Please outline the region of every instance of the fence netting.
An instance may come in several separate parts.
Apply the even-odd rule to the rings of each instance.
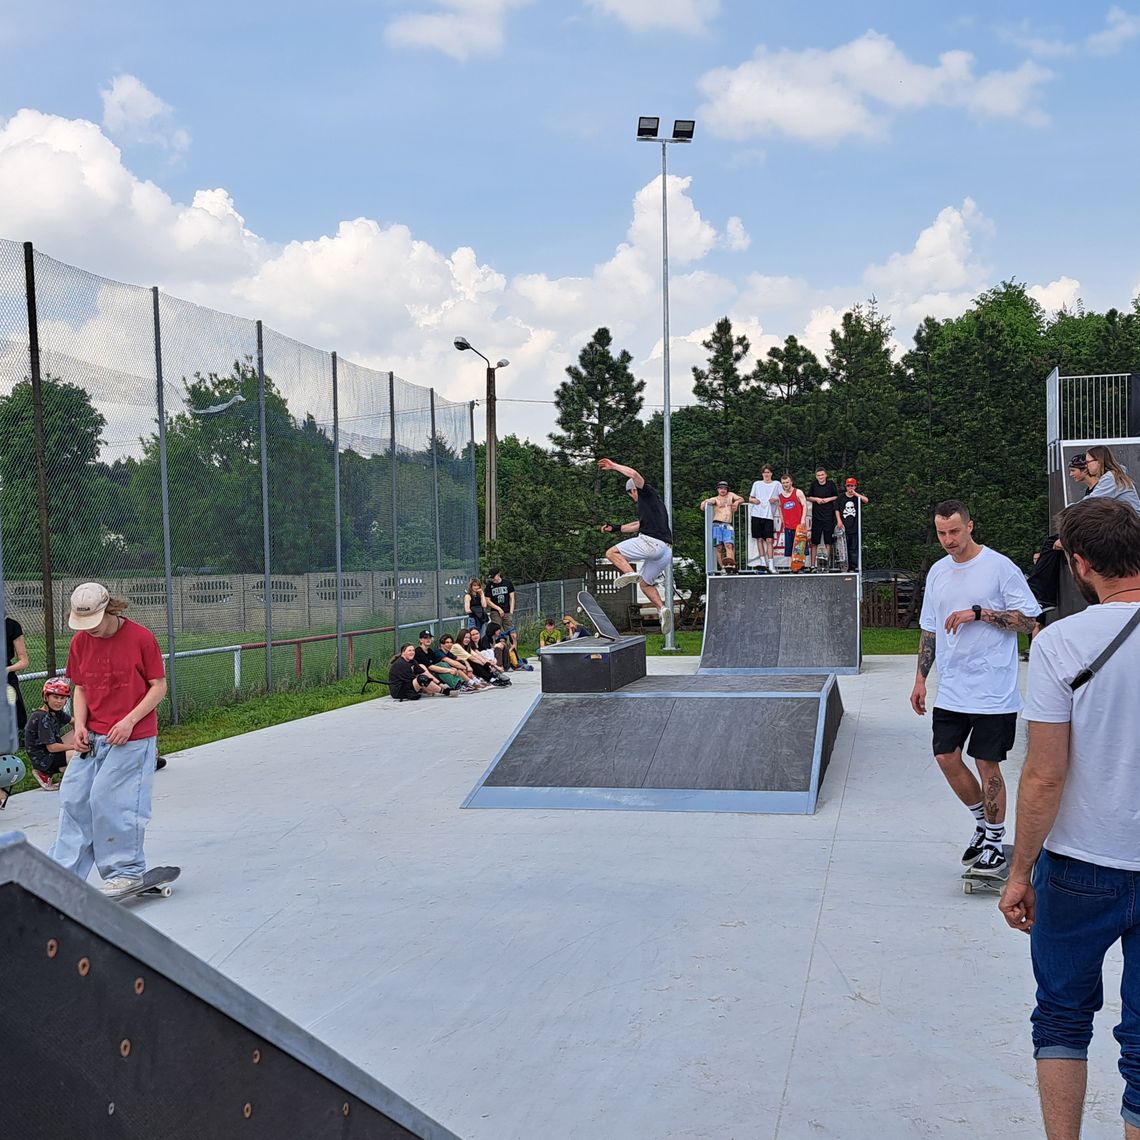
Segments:
[[[440,400],[432,390],[304,344],[260,324],[147,289],[105,280],[8,241],[0,241],[0,509],[3,527],[6,611],[23,626],[34,672],[63,671],[69,638],[66,601],[79,581],[98,580],[130,603],[129,616],[153,629],[168,657],[171,694],[162,714],[175,720],[224,701],[358,672],[368,656],[379,670],[412,626],[455,624],[478,556],[471,406]]]

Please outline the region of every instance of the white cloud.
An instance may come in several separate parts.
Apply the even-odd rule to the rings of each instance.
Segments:
[[[779,133],[818,144],[832,144],[848,136],[876,139],[885,136],[893,114],[934,106],[957,107],[984,118],[1009,118],[1039,127],[1048,121],[1038,105],[1041,87],[1051,74],[1037,63],[1026,62],[1014,70],[975,74],[973,55],[963,51],[945,51],[934,66],[911,62],[888,37],[872,31],[832,50],[815,49],[770,51],[761,44],[751,59],[734,68],[722,67],[706,73],[697,84],[708,101],[696,114],[716,135],[743,140]]]
[[[746,250],[751,245],[751,237],[747,232],[741,219],[737,216],[732,216],[727,220],[722,241],[724,246],[728,249],[735,252]]]
[[[869,266],[864,275],[865,282],[873,289],[893,295],[958,289],[984,280],[986,269],[975,260],[974,238],[991,233],[993,227],[969,197],[960,207],[947,207],[941,210],[933,223],[921,231],[913,248],[905,253],[894,252],[885,264]]]
[[[1079,281],[1067,276],[1063,276],[1045,286],[1037,285],[1029,287],[1026,293],[1040,304],[1047,314],[1052,314],[1062,309],[1074,310],[1081,298],[1081,286]]]
[[[103,106],[103,127],[110,134],[126,142],[158,145],[178,156],[186,151],[191,140],[185,129],[174,126],[174,109],[147,88],[143,82],[133,75],[123,74],[114,77],[109,88],[100,90]]]
[[[505,22],[510,10],[527,6],[533,0],[435,0],[436,11],[424,13],[407,12],[397,16],[387,26],[385,34],[389,43],[397,46],[435,49],[460,61],[479,56],[497,55],[502,51],[505,40]]]
[[[257,236],[224,188],[198,190],[189,204],[173,201],[160,187],[133,174],[120,153],[95,124],[24,110],[0,125],[0,213],[8,236],[31,239],[42,252],[90,272],[49,290],[42,311],[47,349],[100,367],[83,366],[107,391],[102,403],[120,404],[107,437],[128,444],[147,429],[149,316],[149,294],[99,281],[94,274],[140,284],[159,283],[168,295],[220,311],[212,314],[170,302],[183,315],[164,336],[164,359],[171,384],[196,369],[227,371],[235,357],[252,350],[250,325],[224,314],[255,318],[305,344],[337,350],[343,360],[397,373],[454,401],[482,398],[481,363],[451,347],[454,335],[465,334],[489,357],[507,356],[512,366],[499,374],[500,429],[543,441],[554,419],[549,402],[566,369],[599,326],[609,326],[617,346],[632,352],[650,410],[662,402],[660,178],[633,194],[628,232],[598,263],[561,278],[534,271],[508,278],[466,245],[441,252],[399,223],[383,225],[369,218],[346,219],[327,235],[277,245]],[[942,209],[917,235],[852,282],[815,282],[753,270],[736,279],[710,272],[701,259],[742,241],[743,227],[731,218],[721,232],[702,217],[693,198],[693,179],[669,178],[673,403],[689,402],[691,367],[706,360],[701,344],[723,314],[753,342],[753,358],[794,332],[823,355],[844,311],[873,292],[905,341],[923,316],[958,316],[992,281],[981,252],[992,226],[972,200]],[[293,376],[278,357],[273,372],[295,413],[328,414],[324,390]],[[1056,281],[1030,290],[1046,307],[1077,292],[1076,283],[1058,274]],[[346,416],[355,414],[348,384],[342,396]],[[0,327],[0,343],[22,334]],[[19,280],[0,284],[19,294]],[[137,408],[124,397],[139,392]]]
[[[1114,54],[1122,49],[1126,43],[1140,35],[1140,14],[1129,13],[1114,5],[1108,11],[1106,17],[1106,26],[1102,31],[1089,35],[1085,42],[1086,49],[1093,55],[1103,55]]]
[[[1103,29],[1076,40],[1065,40],[1052,33],[1052,28],[1045,32],[1038,31],[1028,18],[1010,28],[1003,29],[1000,34],[1020,48],[1039,58],[1059,58],[1080,55],[1105,56],[1119,53],[1126,44],[1140,35],[1140,15],[1131,13],[1115,5],[1108,9]]]
[[[704,32],[720,11],[720,0],[587,0],[589,6],[620,21],[633,31],[642,32],[660,28],[692,33]]]

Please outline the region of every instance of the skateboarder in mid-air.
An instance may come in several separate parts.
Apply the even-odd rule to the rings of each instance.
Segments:
[[[669,518],[663,502],[656,492],[635,469],[621,465],[608,458],[598,460],[599,469],[615,471],[627,477],[626,490],[637,506],[638,520],[627,523],[604,523],[599,529],[604,533],[620,533],[631,535],[606,551],[606,557],[620,572],[614,586],[619,589],[640,580],[643,591],[658,611],[662,633],[667,634],[673,630],[673,614],[654,584],[672,560],[672,532]],[[640,573],[633,571],[629,559],[644,560]]]

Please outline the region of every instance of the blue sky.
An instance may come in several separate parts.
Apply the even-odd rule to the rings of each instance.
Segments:
[[[513,364],[500,374],[500,429],[542,439],[553,424],[550,394],[596,326],[609,325],[660,403],[660,149],[633,141],[638,114],[697,118],[695,143],[669,148],[673,401],[689,399],[689,372],[714,321],[727,313],[760,351],[794,333],[821,352],[844,307],[875,295],[905,346],[922,315],[954,316],[981,290],[1010,277],[1027,283],[1049,311],[1082,299],[1089,308],[1125,307],[1140,284],[1136,199],[1140,5],[1035,3],[980,7],[905,3],[779,5],[716,0],[386,0],[305,4],[90,5],[48,0],[31,9],[0,0],[0,237],[32,241],[47,254],[119,280],[160,285],[176,295],[264,321],[283,332],[463,400],[481,395],[480,361],[451,349],[455,334]],[[92,341],[113,314],[92,317]]]

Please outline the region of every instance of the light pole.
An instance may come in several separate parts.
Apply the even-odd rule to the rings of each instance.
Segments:
[[[695,127],[695,120],[675,120],[671,138],[658,138],[660,118],[643,116],[638,119],[637,140],[659,142],[661,147],[662,193],[662,285],[663,307],[663,463],[664,501],[671,525],[673,521],[671,466],[670,347],[668,271],[667,160],[667,146],[671,143],[691,143]],[[672,610],[674,606],[674,580],[672,560],[666,566],[665,579],[666,606]],[[666,636],[664,647],[665,651],[676,651],[675,634],[672,628]]]
[[[496,371],[509,365],[509,360],[502,358],[494,365],[463,337],[454,338],[454,347],[460,351],[472,350],[486,362],[486,470],[485,493],[485,541],[488,546],[497,539],[497,447],[496,424]]]

